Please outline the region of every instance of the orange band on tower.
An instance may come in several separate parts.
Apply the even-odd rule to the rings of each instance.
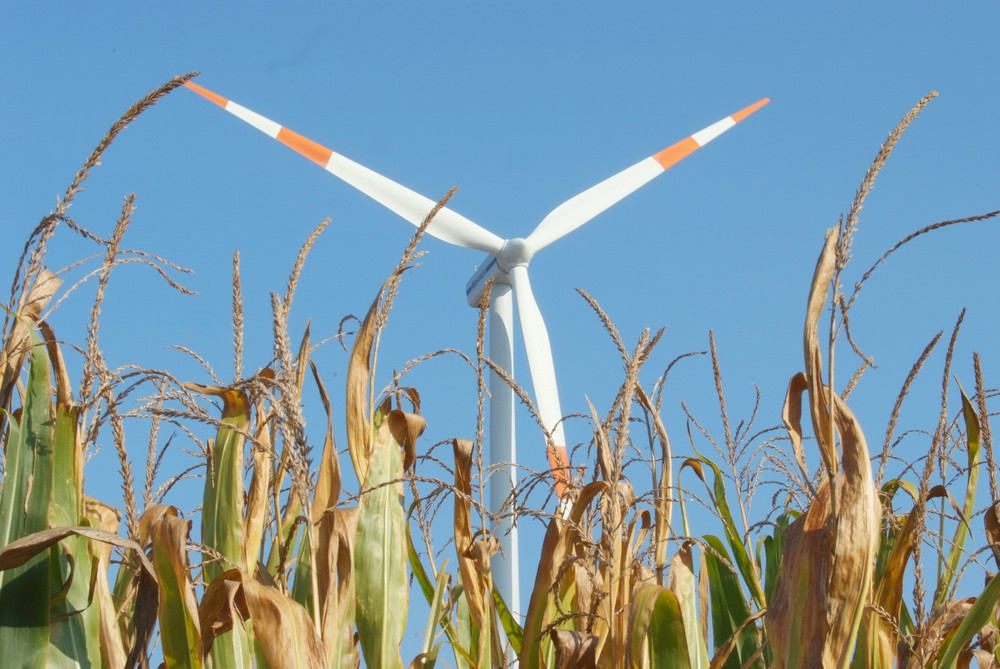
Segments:
[[[327,165],[333,153],[331,150],[299,134],[284,127],[281,127],[276,138],[279,141],[323,167]]]
[[[699,148],[699,144],[690,136],[684,139],[652,156],[661,166],[665,170],[669,168]]]
[[[226,107],[229,101],[221,96],[200,86],[189,81],[185,81],[184,85],[218,105],[224,108]]]

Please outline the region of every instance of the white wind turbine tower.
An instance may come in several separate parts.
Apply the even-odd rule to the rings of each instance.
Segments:
[[[490,359],[513,377],[513,301],[516,305],[540,422],[549,437],[547,451],[560,498],[565,490],[566,442],[548,332],[531,289],[527,268],[534,254],[592,219],[768,103],[767,97],[711,125],[616,174],[561,204],[544,218],[526,238],[504,239],[448,208],[442,208],[426,229],[427,234],[456,245],[480,250],[490,254],[465,287],[469,304],[478,307],[486,283],[493,278],[489,319]],[[418,227],[437,203],[377,173],[234,102],[193,83],[185,82],[186,86],[256,128],[313,161],[337,177]],[[490,376],[490,464],[494,467],[491,485],[491,509],[498,513],[516,484],[516,454],[514,434],[514,392],[495,373]],[[518,549],[516,529],[508,519],[493,530],[500,539],[506,557],[501,568],[493,570],[495,580],[511,611],[520,613]]]

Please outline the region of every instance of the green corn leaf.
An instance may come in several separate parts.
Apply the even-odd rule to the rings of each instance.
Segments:
[[[436,586],[431,580],[421,561],[413,542],[408,523],[406,529],[407,552],[410,568],[429,605],[433,606],[436,598]],[[458,629],[445,611],[441,613],[439,623],[455,652],[457,660],[457,666],[463,668],[475,665],[473,658],[468,649],[468,645],[463,643]],[[469,611],[464,605],[464,596],[458,597],[462,592],[461,584],[454,586],[451,598],[456,601],[455,609],[459,609],[459,602],[463,605],[466,615]],[[456,617],[461,621],[461,615],[456,611]],[[415,505],[411,505],[411,514]],[[444,572],[444,565],[439,574]]]
[[[763,609],[766,605],[766,598],[758,576],[749,553],[737,527],[728,504],[725,485],[725,480],[717,466],[709,460],[699,455],[697,459],[688,459],[681,467],[691,467],[708,487],[700,462],[706,464],[712,468],[714,475],[712,489],[714,506],[722,521],[727,541],[732,551],[735,564],[757,606]]]
[[[313,573],[312,556],[313,552],[310,545],[310,537],[304,524],[297,525],[299,537],[297,541],[297,549],[294,554],[296,558],[294,570],[294,576],[290,593],[292,599],[302,605],[306,611],[312,612],[314,608],[313,603]]]
[[[737,576],[719,557],[725,558],[729,557],[725,547],[721,540],[713,536],[703,537],[712,550],[703,551],[709,577],[709,588],[711,604],[713,643],[716,650],[724,648],[734,636],[738,635],[735,646],[723,666],[727,669],[739,669],[756,651],[759,645],[756,630],[753,626],[740,629],[751,615]]]
[[[243,392],[229,388],[204,387],[185,384],[199,391],[219,396],[223,401],[223,416],[211,453],[209,467],[206,477],[202,515],[202,543],[226,560],[222,564],[209,552],[202,557],[205,579],[208,584],[232,565],[244,570],[243,520],[243,482],[244,438],[241,432],[249,426],[250,408],[249,400]],[[212,644],[212,658],[214,666],[239,668],[252,666],[252,646],[248,632],[244,626],[238,624]]]
[[[429,669],[434,668],[441,643],[435,641],[437,637],[439,624],[444,613],[445,601],[447,597],[446,590],[451,578],[444,569],[446,562],[438,574],[433,594],[433,599],[428,616],[428,620],[424,635],[424,640],[421,653],[410,665]]]
[[[360,644],[367,666],[385,669],[401,668],[400,647],[405,630],[407,610],[407,585],[405,533],[405,511],[402,504],[403,488],[399,480],[403,474],[401,447],[391,432],[388,413],[376,417],[377,426],[367,469],[367,476],[359,506],[359,517],[354,556],[357,599],[357,625]]]
[[[960,624],[956,632],[943,641],[940,650],[941,661],[937,666],[941,669],[953,669],[957,666],[959,657],[963,650],[986,625],[992,619],[1000,598],[1000,576],[993,576],[983,591],[978,597]]]
[[[206,581],[210,581],[231,566],[244,569],[243,542],[243,467],[245,439],[241,433],[249,424],[250,404],[245,394],[236,389],[201,389],[219,396],[223,399],[223,416],[211,453],[210,468],[206,475],[202,516],[202,542],[225,558],[229,564],[220,564],[210,555],[205,556]]]
[[[523,629],[509,609],[498,590],[494,589],[492,591],[494,604],[501,624],[507,636],[507,638],[515,655],[519,656],[523,637]]]
[[[688,656],[688,663],[692,669],[708,669],[707,640],[702,637],[699,621],[698,604],[696,596],[696,578],[693,570],[692,543],[686,541],[671,560],[668,576],[668,588],[676,598],[684,630],[686,652]]]
[[[52,484],[54,421],[51,399],[50,369],[46,352],[33,328],[30,333],[29,373],[20,423],[12,419],[5,463],[4,484],[0,500],[0,548],[15,540],[47,529]],[[0,573],[0,666],[46,667],[49,636],[50,577],[49,552],[35,556],[20,566]]]
[[[772,535],[762,538],[758,548],[758,554],[763,550],[764,558],[764,568],[763,566],[765,594],[768,602],[772,601],[777,586],[781,556],[784,548],[784,534],[789,524],[800,515],[796,512],[787,512],[777,518]]]
[[[633,603],[633,614],[630,626],[630,642],[631,666],[637,669],[646,666],[665,669],[691,669],[689,649],[680,603],[674,593],[664,587],[653,585],[642,586],[636,591]],[[648,657],[648,663],[642,660]]]
[[[455,600],[455,619],[456,637],[453,643],[458,667],[462,669],[471,669],[478,666],[475,659],[474,626],[465,591],[459,584],[452,593]]]
[[[155,610],[151,618],[146,616],[152,594],[152,608],[155,609],[155,577],[152,566],[145,557],[137,543],[109,532],[85,526],[46,529],[18,539],[0,549],[0,574],[18,573],[21,568],[36,563],[41,558],[43,568],[47,556],[61,544],[66,546],[66,540],[75,537],[81,537],[93,542],[103,542],[126,549],[134,555],[141,572],[143,585],[139,590],[134,620],[136,633],[135,648],[129,659],[135,660],[144,653],[155,622]],[[14,656],[8,646],[0,647],[0,666],[53,666],[60,667],[70,662],[69,666],[76,666],[84,662],[84,658],[72,659],[44,642],[31,648],[21,643],[27,654],[23,656]],[[33,597],[48,604],[48,597],[38,598],[36,593],[32,593]],[[23,611],[30,602],[17,602]],[[152,589],[144,587],[152,583]],[[133,666],[126,661],[127,666]]]
[[[935,591],[934,606],[939,606],[947,600],[958,571],[959,563],[963,556],[965,542],[968,537],[971,518],[975,510],[975,501],[980,468],[979,463],[981,447],[980,432],[980,420],[971,402],[960,385],[963,415],[966,427],[967,441],[967,480],[966,493],[962,511],[962,516],[957,524],[948,557],[941,574]]]
[[[100,613],[99,604],[96,600],[90,601],[90,580],[93,564],[96,560],[91,549],[91,542],[79,536],[69,536],[50,550],[50,566],[54,571],[64,595],[55,602],[50,613],[49,657],[47,667],[60,667],[101,666],[100,642]]]
[[[50,551],[50,577],[60,592],[50,612],[49,666],[99,665],[101,661],[100,646],[100,604],[91,597],[91,578],[98,552],[85,538],[70,536]],[[50,326],[43,321],[39,323],[46,345],[56,387],[55,392],[51,498],[48,509],[49,527],[65,527],[91,524],[85,514],[83,500],[83,456],[78,434],[79,410],[72,402],[72,389],[55,336]]]

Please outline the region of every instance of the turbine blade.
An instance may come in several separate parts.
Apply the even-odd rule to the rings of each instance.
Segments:
[[[561,421],[562,416],[550,343],[546,327],[531,288],[526,267],[522,265],[516,265],[509,272],[514,294],[537,407],[541,423],[552,437],[552,443],[546,451],[554,474],[557,493],[561,499],[565,491],[566,477],[565,469],[568,464],[565,435]]]
[[[578,228],[641,187],[687,156],[717,137],[768,103],[769,99],[765,98],[719,121],[618,173],[563,203],[545,217],[527,239],[531,249],[536,252]]]
[[[263,116],[194,83],[187,81],[184,85],[249,124],[319,165],[335,176],[418,227],[437,203]],[[428,226],[427,233],[444,241],[457,245],[495,253],[503,246],[503,239],[450,209],[443,207]]]

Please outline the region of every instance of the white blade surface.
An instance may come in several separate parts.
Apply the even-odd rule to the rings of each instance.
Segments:
[[[223,108],[237,117],[316,163],[331,173],[416,226],[420,225],[436,204],[436,202],[405,187],[257,113],[191,82],[184,82],[186,86]],[[442,208],[427,228],[427,233],[449,243],[493,253],[499,252],[504,240],[463,216],[447,208]]]
[[[561,421],[562,416],[549,336],[531,288],[526,267],[520,264],[511,268],[509,274],[514,292],[517,310],[537,407],[543,425],[552,437],[554,449],[549,449],[548,456],[555,476],[557,493],[562,497],[565,484],[564,468],[568,462],[565,445],[566,441]]]
[[[765,98],[653,155],[603,181],[563,203],[544,218],[526,240],[534,253],[575,230],[661,174],[675,164],[720,135],[770,101]]]

